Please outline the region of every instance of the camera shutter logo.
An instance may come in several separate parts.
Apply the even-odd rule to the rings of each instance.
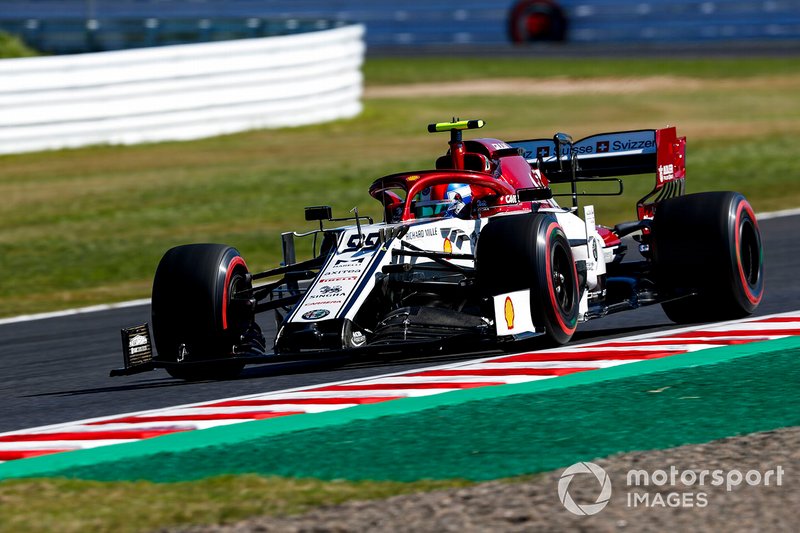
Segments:
[[[561,502],[567,510],[576,515],[593,515],[604,509],[610,500],[612,489],[610,479],[604,469],[593,463],[589,462],[581,462],[572,465],[563,471],[558,484],[558,494]],[[600,493],[594,504],[584,504],[582,505],[575,503],[568,490],[573,477],[578,474],[592,474],[597,480],[601,487]]]

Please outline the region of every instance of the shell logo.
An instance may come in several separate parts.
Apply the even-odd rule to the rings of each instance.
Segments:
[[[504,309],[504,315],[508,330],[512,330],[514,327],[514,321],[515,315],[513,303],[510,297],[507,296],[505,300]]]
[[[443,245],[443,251],[446,253],[452,253],[452,242],[447,238],[445,238]]]

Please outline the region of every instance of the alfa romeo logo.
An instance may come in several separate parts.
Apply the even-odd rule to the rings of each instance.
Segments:
[[[567,510],[576,515],[593,515],[599,512],[606,507],[611,497],[612,489],[610,479],[604,469],[593,463],[589,462],[581,462],[572,465],[563,471],[558,484],[558,494],[561,502]],[[569,493],[569,486],[574,476],[580,474],[591,474],[596,478],[601,487],[599,495],[593,504],[586,504],[580,505],[575,502]]]
[[[305,320],[315,320],[323,318],[329,315],[331,311],[323,309],[318,309],[320,310],[315,310],[309,311],[303,314],[302,317]]]

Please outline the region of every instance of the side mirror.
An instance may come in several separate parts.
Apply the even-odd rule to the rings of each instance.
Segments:
[[[305,221],[317,221],[330,220],[332,217],[332,208],[329,206],[313,206],[309,207],[305,207]]]
[[[565,133],[560,132],[555,134],[553,138],[555,145],[556,155],[559,165],[560,170],[564,170],[561,162],[562,158],[562,146],[569,146],[570,150],[570,156],[572,153],[573,138],[570,135]]]
[[[553,139],[556,145],[557,151],[559,154],[561,146],[566,145],[570,146],[573,144],[573,140],[570,135],[565,133],[559,132],[554,135]]]
[[[560,132],[553,135],[553,140],[557,146],[561,144],[565,144],[572,145],[572,135],[565,133],[560,133]]]
[[[517,196],[518,202],[541,201],[551,199],[553,195],[552,191],[548,188],[529,188],[525,189],[521,189],[517,191]]]

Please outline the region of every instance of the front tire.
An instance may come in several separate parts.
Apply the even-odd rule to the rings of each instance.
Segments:
[[[229,379],[239,375],[244,365],[239,361],[207,363],[203,361],[232,357],[233,347],[254,320],[253,312],[231,301],[234,293],[251,287],[246,264],[235,248],[217,244],[192,244],[172,248],[162,258],[155,275],[152,297],[152,319],[154,340],[158,355],[156,360],[168,363],[185,363],[166,367],[171,376],[184,380]]]
[[[695,293],[691,296],[665,302],[661,305],[669,318],[676,323],[688,323],[742,318],[751,314],[762,300],[764,287],[764,271],[762,242],[755,214],[744,196],[735,192],[706,192],[669,199],[658,204],[653,222],[653,260],[660,291],[668,297]]]
[[[576,328],[579,310],[579,286],[576,268],[567,237],[554,216],[547,214],[496,216],[481,232],[476,252],[477,282],[485,294],[489,296],[530,288],[532,322],[538,331],[543,328],[547,344],[564,345],[570,340]]]

